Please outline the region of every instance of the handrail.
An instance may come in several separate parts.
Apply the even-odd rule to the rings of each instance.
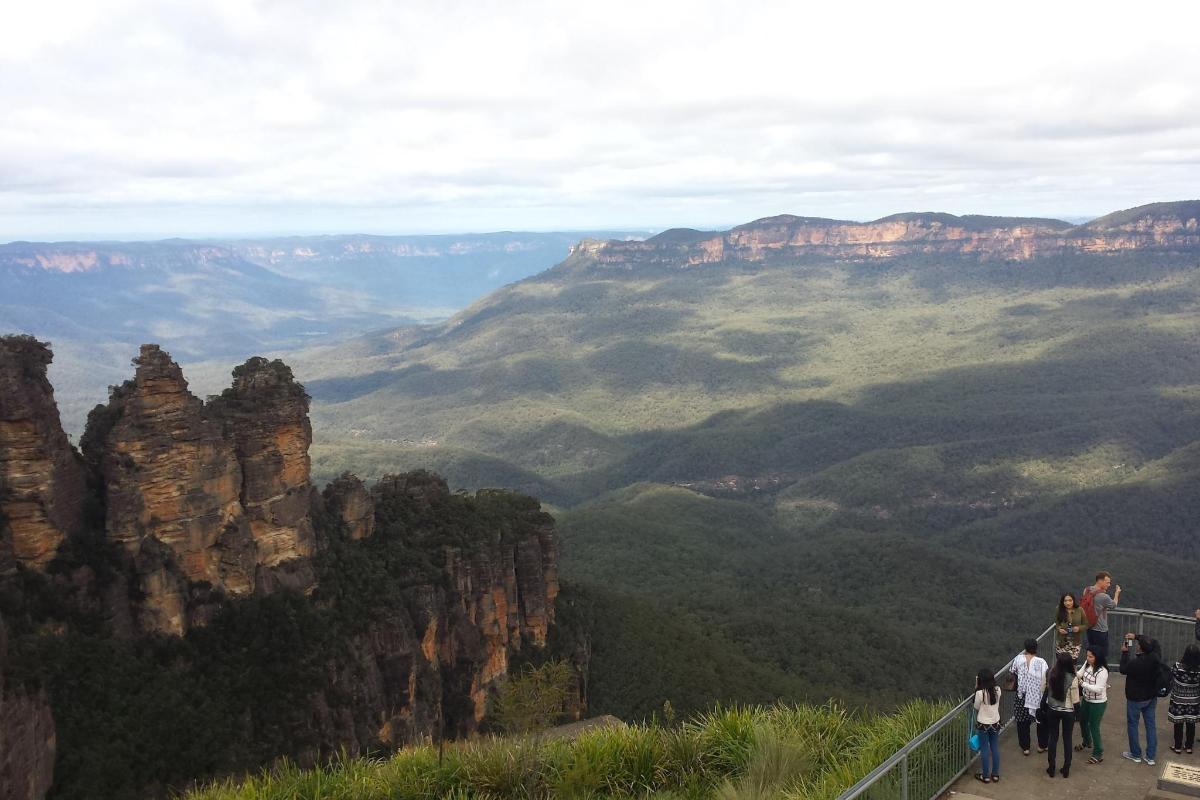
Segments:
[[[905,800],[921,800],[909,797],[907,761],[909,755],[918,747],[947,726],[954,722],[972,702],[972,698],[968,696],[941,718],[933,723],[839,796],[837,800],[856,800],[899,765],[901,769],[901,797]],[[1149,619],[1171,623],[1184,622],[1191,624],[1196,621],[1193,617],[1135,608],[1124,608],[1116,607],[1109,612],[1109,616],[1133,616],[1137,618],[1139,633],[1143,628],[1144,620]],[[937,797],[966,771],[973,759],[969,757],[961,768],[936,792],[928,800]],[[1037,637],[1039,641],[1053,635],[1054,627],[1053,623]],[[997,680],[1009,668],[1011,661],[996,670]]]

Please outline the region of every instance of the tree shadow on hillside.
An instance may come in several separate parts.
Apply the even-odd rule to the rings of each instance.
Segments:
[[[632,454],[621,463],[599,473],[581,474],[565,481],[585,492],[615,488],[637,481],[670,482],[731,475],[783,474],[795,479],[876,449],[971,443],[982,459],[1066,457],[1116,439],[1139,459],[1156,459],[1182,444],[1200,439],[1200,402],[1181,396],[1166,396],[1158,389],[1194,383],[1200,371],[1200,351],[1185,338],[1150,329],[1138,335],[1121,337],[1087,336],[1067,343],[1036,361],[951,368],[913,380],[877,385],[864,391],[858,402],[806,401],[782,403],[765,409],[720,412],[691,427],[640,432],[624,438]]]
[[[532,395],[554,395],[599,383],[604,390],[620,395],[674,387],[699,387],[708,392],[738,391],[783,385],[772,375],[765,375],[761,364],[719,356],[682,346],[624,338],[577,359],[567,356],[530,356],[458,368],[439,368],[425,362],[395,370],[385,369],[355,377],[318,379],[304,384],[310,395],[320,403],[343,403],[386,390],[386,395],[400,399],[441,397],[478,402],[499,402]]]

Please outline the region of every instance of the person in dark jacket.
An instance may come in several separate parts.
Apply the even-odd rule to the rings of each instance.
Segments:
[[[1126,676],[1125,692],[1127,701],[1127,726],[1129,750],[1122,753],[1123,757],[1137,763],[1143,762],[1143,752],[1139,743],[1138,724],[1140,716],[1146,726],[1146,747],[1144,760],[1147,764],[1154,765],[1157,746],[1156,717],[1158,664],[1160,658],[1157,643],[1150,636],[1129,633],[1123,641],[1119,671]],[[1131,652],[1136,642],[1137,656]]]

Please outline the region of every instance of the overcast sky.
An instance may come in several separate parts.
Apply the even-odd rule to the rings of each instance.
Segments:
[[[248,0],[68,2],[0,0],[0,240],[324,232],[427,232],[727,225],[781,212],[865,220],[903,210],[1086,217],[1147,202],[1200,197],[1200,3],[1001,3],[599,2],[252,2]]]

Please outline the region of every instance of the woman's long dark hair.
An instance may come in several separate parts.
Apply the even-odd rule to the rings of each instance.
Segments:
[[[1064,599],[1069,596],[1072,598],[1073,602],[1072,610],[1079,607],[1077,597],[1071,592],[1065,592],[1060,597],[1057,612],[1057,622],[1066,624],[1069,620],[1069,614],[1065,606]]]
[[[989,669],[983,668],[977,672],[977,689],[985,692],[985,702],[989,705],[995,705],[998,701],[998,689],[993,672]]]
[[[1049,689],[1051,696],[1060,701],[1066,701],[1066,678],[1068,674],[1075,676],[1074,658],[1068,653],[1058,653],[1054,667],[1050,671],[1048,682]]]
[[[1186,647],[1180,664],[1187,670],[1196,670],[1200,669],[1200,646],[1195,644],[1191,644]]]
[[[1103,649],[1096,646],[1089,646],[1086,651],[1093,654],[1095,663],[1094,662],[1093,670],[1098,673],[1102,669],[1107,669],[1106,654]],[[1200,654],[1200,648],[1197,653]]]

